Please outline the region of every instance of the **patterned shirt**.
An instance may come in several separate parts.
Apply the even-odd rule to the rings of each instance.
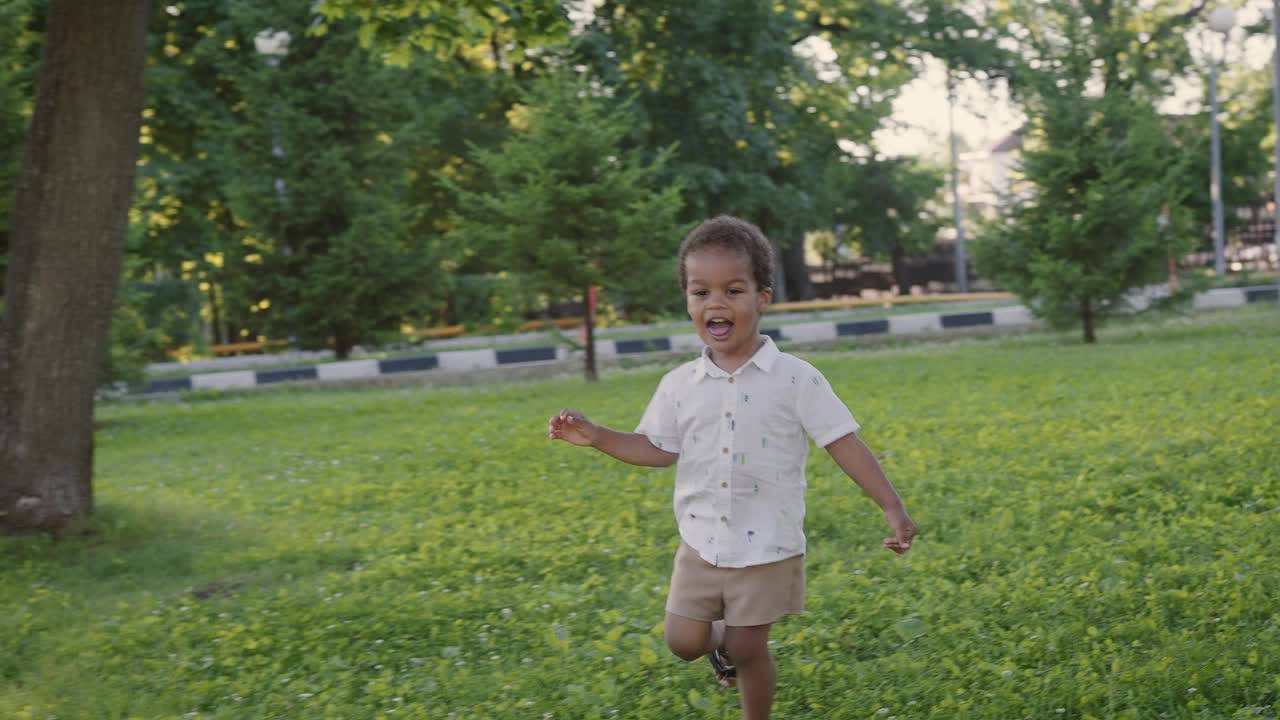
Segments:
[[[805,553],[804,521],[808,438],[821,448],[861,427],[816,367],[779,349],[768,336],[764,343],[750,359],[730,375],[710,361],[706,349],[701,356],[670,371],[662,378],[636,430],[659,448],[678,454],[673,504],[680,535],[706,562],[722,567],[744,567],[778,561]]]

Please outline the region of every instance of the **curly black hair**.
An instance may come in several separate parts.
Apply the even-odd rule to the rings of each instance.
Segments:
[[[678,270],[681,289],[687,290],[688,281],[685,263],[688,254],[709,246],[720,247],[735,251],[745,256],[750,262],[753,279],[759,291],[773,286],[773,257],[771,245],[757,226],[737,217],[722,215],[703,222],[688,234],[680,246],[678,258]]]

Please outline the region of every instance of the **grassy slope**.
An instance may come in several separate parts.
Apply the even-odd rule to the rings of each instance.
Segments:
[[[609,375],[594,387],[566,380],[457,389],[255,394],[201,402],[105,406],[98,444],[99,535],[60,543],[34,537],[0,541],[0,709],[30,718],[318,717],[539,718],[737,716],[735,694],[714,691],[704,664],[687,667],[663,651],[659,623],[674,540],[669,471],[625,467],[591,451],[547,443],[544,418],[566,404],[620,428],[634,424],[662,370],[652,367]],[[876,510],[822,453],[810,459],[809,614],[776,627],[780,717],[1176,717],[1274,717],[1280,683],[1280,328],[1274,308],[1253,308],[1160,325],[1128,324],[1086,348],[1069,336],[1043,335],[809,355],[852,407],[924,533],[910,556],[901,560],[878,548],[885,530]]]

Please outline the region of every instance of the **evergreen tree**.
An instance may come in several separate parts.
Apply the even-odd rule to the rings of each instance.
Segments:
[[[1028,1],[1011,3],[1006,20],[1014,38],[1020,38],[1020,63],[1013,71],[1014,84],[1030,120],[1022,166],[1026,186],[1015,192],[1001,219],[977,247],[978,268],[1023,297],[1033,312],[1058,327],[1080,324],[1085,342],[1096,342],[1095,326],[1105,317],[1126,309],[1125,297],[1133,288],[1160,277],[1168,255],[1179,252],[1187,215],[1180,204],[1187,190],[1180,184],[1182,159],[1154,105],[1168,74],[1156,70],[1173,66],[1186,54],[1174,32],[1196,15],[1147,12],[1120,2]],[[1171,226],[1162,230],[1160,218],[1167,208]]]
[[[660,183],[660,174],[670,152],[664,152],[653,162],[645,162],[637,150],[628,148],[627,140],[636,130],[630,106],[617,106],[600,95],[600,85],[561,72],[538,81],[528,97],[521,129],[498,148],[474,150],[475,161],[490,183],[486,189],[474,190],[449,181],[460,202],[452,236],[475,252],[489,254],[502,266],[522,274],[531,289],[554,299],[581,296],[585,303],[593,286],[602,286],[607,295],[625,304],[628,298],[662,292],[675,284],[670,262],[680,241],[681,228],[674,220],[681,207],[679,185]],[[588,380],[595,380],[594,319],[587,312],[585,373]]]
[[[1167,257],[1186,248],[1170,248],[1170,237],[1188,237],[1159,227],[1165,208],[1177,208],[1186,190],[1179,186],[1180,157],[1152,108],[1119,95],[1102,99],[1054,103],[1038,121],[1031,137],[1040,142],[1024,152],[1023,172],[1035,190],[1008,209],[1003,225],[995,229],[978,248],[978,263],[986,272],[1026,300],[1030,308],[1057,328],[1080,324],[1085,342],[1095,342],[1095,325],[1107,316],[1129,309],[1123,299],[1133,288],[1160,279]],[[1185,224],[1185,212],[1177,215],[1179,225]]]

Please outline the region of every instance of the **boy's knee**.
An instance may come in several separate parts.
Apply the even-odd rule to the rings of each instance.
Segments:
[[[700,641],[696,638],[685,636],[674,636],[667,633],[666,640],[669,650],[676,656],[686,661],[692,661],[701,657],[705,652],[705,641]]]
[[[767,631],[761,632],[742,631],[731,627],[725,638],[725,648],[735,665],[745,666],[769,660],[769,653],[767,641],[768,636]]]

